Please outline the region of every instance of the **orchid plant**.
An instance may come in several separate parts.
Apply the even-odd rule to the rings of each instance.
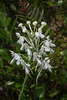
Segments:
[[[41,22],[41,25],[38,29],[37,26],[38,22],[36,21],[33,22],[32,25],[33,23],[33,28],[31,27],[31,23],[32,22],[28,21],[26,23],[29,27],[29,29],[28,29],[21,23],[17,26],[20,27],[22,29],[22,33],[28,34],[27,35],[27,37],[23,36],[21,36],[23,35],[17,32],[16,35],[18,39],[17,43],[19,43],[21,45],[20,50],[21,51],[25,51],[27,55],[26,57],[27,61],[27,62],[23,59],[23,55],[24,56],[26,55],[19,53],[15,53],[14,51],[10,51],[12,56],[13,56],[13,58],[10,63],[11,64],[13,64],[14,61],[16,61],[16,65],[21,65],[24,70],[25,68],[25,74],[28,74],[30,77],[30,72],[33,72],[33,69],[31,65],[34,61],[36,65],[34,69],[36,70],[34,71],[38,70],[38,73],[36,79],[36,84],[38,80],[38,78],[42,70],[50,70],[48,71],[52,72],[52,66],[50,64],[50,60],[48,55],[49,53],[53,53],[55,51],[51,48],[55,47],[55,44],[52,43],[52,40],[50,40],[49,36],[45,36],[42,31],[43,27],[47,25],[46,22]]]

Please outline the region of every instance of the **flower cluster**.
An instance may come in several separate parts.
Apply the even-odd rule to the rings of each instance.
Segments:
[[[52,39],[51,41],[48,35],[47,38],[43,33],[42,31],[43,27],[47,25],[46,22],[41,22],[41,26],[37,29],[37,26],[38,22],[36,21],[35,20],[32,24],[33,24],[33,28],[31,27],[31,23],[32,22],[28,21],[25,23],[28,25],[29,29],[29,31],[25,26],[24,27],[22,23],[21,23],[17,26],[21,28],[23,33],[27,34],[27,37],[22,36],[21,34],[17,32],[16,35],[18,38],[17,44],[18,43],[21,45],[20,50],[20,51],[24,51],[23,50],[27,53],[26,60],[27,58],[27,62],[21,57],[25,54],[18,53],[14,53],[12,50],[11,53],[13,57],[13,58],[10,63],[11,65],[15,60],[17,65],[22,65],[25,70],[25,73],[30,75],[30,71],[32,71],[32,69],[31,65],[34,61],[36,65],[35,67],[35,71],[38,70],[38,74],[36,79],[36,83],[37,81],[39,76],[42,70],[46,70],[48,69],[51,73],[52,71],[52,66],[50,64],[50,60],[48,56],[48,53],[53,53],[54,51],[52,48],[56,46],[52,43]]]

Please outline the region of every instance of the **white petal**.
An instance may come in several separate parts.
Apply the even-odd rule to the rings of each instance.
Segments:
[[[23,43],[20,49],[21,50],[23,50],[24,46]]]
[[[46,52],[41,53],[45,56],[47,56]]]
[[[26,64],[26,66],[30,67],[30,64]]]
[[[48,52],[50,52],[50,48],[46,47],[45,46],[45,51]]]
[[[51,72],[53,71],[49,68],[48,70]]]
[[[23,66],[24,61],[25,60],[21,59],[21,65]]]
[[[38,55],[37,52],[34,52],[33,55],[33,61],[35,61],[36,60]]]
[[[29,70],[26,66],[25,68],[25,74],[29,74],[30,76]]]
[[[27,49],[27,53],[29,55],[27,56],[32,55],[31,50],[29,49]]]
[[[17,60],[16,63],[18,66],[20,64],[20,60]]]
[[[13,58],[10,63],[10,64],[14,64],[12,63],[16,60]]]
[[[49,38],[49,34],[46,38],[48,39],[46,40],[51,40]]]
[[[15,54],[15,58],[14,56],[15,60],[18,60],[22,57],[20,56],[19,56],[16,52]]]
[[[45,45],[48,47],[50,47],[50,44],[48,40],[46,40]]]
[[[27,32],[27,30],[25,26],[22,27],[22,32],[25,32],[23,33]]]
[[[41,65],[41,61],[42,60],[38,59],[37,60],[38,65]]]
[[[20,27],[22,28],[23,24],[21,23],[17,26]]]
[[[40,37],[42,38],[46,37],[42,34],[40,34]]]
[[[49,52],[54,53],[54,50],[52,49],[49,50],[51,51]]]
[[[24,40],[24,37],[22,36],[20,36],[19,41],[18,39],[17,43],[22,44],[23,44]]]
[[[39,32],[35,32],[35,36],[38,37],[40,36]]]
[[[51,48],[52,47],[56,47],[56,45],[52,43],[50,43]]]
[[[52,67],[49,63],[48,68],[49,69],[50,68],[51,70]]]
[[[41,33],[42,33],[42,28],[40,28],[42,27],[38,28],[38,32]]]
[[[41,66],[38,70],[38,74],[36,78],[36,84],[37,84],[39,76],[42,70]]]
[[[48,60],[49,58],[50,57],[46,57],[45,60]]]
[[[12,56],[14,56],[16,54],[12,51],[10,51]]]
[[[45,65],[44,60],[41,64],[42,69],[45,69]]]
[[[26,51],[27,50],[29,46],[28,45],[27,43],[24,43],[24,47]]]
[[[20,36],[20,33],[16,33],[16,35],[19,39]]]
[[[50,63],[50,59],[48,59],[47,62]]]
[[[49,68],[48,67],[48,63],[46,61],[45,63],[45,69]]]

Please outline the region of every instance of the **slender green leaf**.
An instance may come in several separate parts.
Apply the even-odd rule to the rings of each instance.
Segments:
[[[13,22],[10,32],[12,35],[13,30],[16,24],[17,18],[18,17],[16,17]]]

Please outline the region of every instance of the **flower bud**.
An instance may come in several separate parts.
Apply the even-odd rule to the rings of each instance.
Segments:
[[[48,24],[45,22],[41,22],[42,27],[43,26],[46,26]]]
[[[35,21],[32,23],[35,27],[37,25],[37,21]]]
[[[23,24],[21,23],[17,26],[20,27],[22,28]]]
[[[26,23],[27,25],[31,25],[29,24],[32,22],[28,21]]]

